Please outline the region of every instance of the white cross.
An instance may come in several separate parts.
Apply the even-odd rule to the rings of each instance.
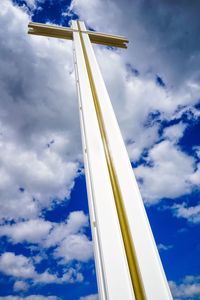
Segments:
[[[38,23],[28,23],[30,34],[73,40],[73,51],[79,103],[80,123],[81,128],[83,149],[90,217],[94,247],[95,261],[100,299],[119,300],[163,300],[172,299],[171,295],[155,243],[141,197],[121,134],[117,122],[106,88],[97,63],[91,43],[123,48],[127,48],[128,41],[125,37],[95,32],[86,30],[84,23],[79,21],[72,21],[72,28],[46,25]]]
[[[97,32],[78,29],[75,29],[67,27],[54,26],[38,23],[30,22],[28,25],[29,29],[28,34],[38,35],[52,37],[64,39],[73,40],[73,34],[74,32],[78,32],[87,33],[89,37],[91,42],[93,43],[110,46],[122,48],[127,48],[126,42],[127,43],[129,42],[128,41],[125,37],[116,35],[106,34]]]

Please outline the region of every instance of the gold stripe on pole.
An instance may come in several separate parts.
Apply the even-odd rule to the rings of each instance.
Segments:
[[[82,33],[80,27],[79,21],[77,21],[81,43],[85,61],[88,76],[92,93],[97,118],[102,140],[108,169],[112,188],[113,193],[121,230],[123,240],[131,279],[136,300],[146,300],[146,297],[139,269],[135,251],[125,211],[122,197],[116,173],[109,148],[108,141],[102,114],[96,89],[90,65],[87,52]]]

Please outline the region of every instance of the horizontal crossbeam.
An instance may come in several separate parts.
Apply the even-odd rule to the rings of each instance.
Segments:
[[[29,28],[28,33],[29,34],[45,36],[71,40],[73,39],[73,29],[68,27],[53,26],[40,23],[36,23],[30,22],[28,25]]]
[[[28,25],[29,28],[28,33],[34,35],[38,35],[42,36],[53,37],[62,39],[73,40],[73,32],[78,32],[79,30],[74,29],[67,27],[54,26],[40,23],[36,23],[30,22]],[[127,45],[128,41],[125,37],[116,35],[106,34],[98,32],[90,31],[85,30],[80,32],[88,34],[89,38],[92,43],[121,48],[127,48]]]

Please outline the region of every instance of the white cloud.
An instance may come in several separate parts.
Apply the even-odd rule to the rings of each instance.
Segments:
[[[200,223],[200,204],[193,206],[189,206],[185,203],[181,203],[183,204],[174,204],[171,209],[172,209],[174,215],[178,218],[183,218],[187,220],[191,223],[195,223],[194,224]]]
[[[71,43],[59,40],[28,36],[27,29],[29,18],[25,11],[13,5],[11,1],[7,0],[0,3],[0,69],[4,71],[0,81],[0,90],[1,94],[0,105],[1,128],[0,137],[0,153],[1,175],[2,179],[0,185],[1,194],[0,211],[0,219],[34,218],[39,215],[42,208],[51,206],[52,200],[60,201],[70,195],[78,165],[77,161],[81,159],[80,134],[78,116],[78,107],[76,99],[75,84],[72,61]],[[24,188],[24,192],[19,192],[20,188]]]
[[[167,139],[168,139],[173,142],[177,142],[183,135],[187,125],[182,123],[178,123],[180,124],[173,125],[168,127],[164,129],[163,137]]]
[[[78,300],[98,300],[99,298],[98,299],[98,294],[91,294],[91,295],[80,297],[80,299]]]
[[[131,160],[138,160],[144,149],[152,147],[159,138],[158,130],[159,128],[159,124],[150,120],[149,119],[152,112],[160,112],[158,119],[165,119],[172,115],[172,113],[176,106],[173,95],[156,85],[154,81],[135,76],[132,75],[130,70],[126,66],[121,55],[121,52],[113,52],[109,50],[96,47],[95,51],[110,95],[113,106],[121,128],[124,139],[126,141],[127,147]]]
[[[50,233],[46,238],[45,243],[44,245],[47,247],[54,246],[58,244],[67,238],[68,236],[83,232],[83,229],[89,225],[88,221],[88,217],[81,211],[73,211],[75,212],[71,212],[66,223],[64,223],[54,224],[53,229]]]
[[[196,152],[197,157],[200,158],[200,146],[194,146],[193,148]]]
[[[88,217],[81,211],[75,211],[71,212],[68,218],[67,223],[61,223],[54,226],[50,233],[45,240],[43,245],[46,247],[57,246],[54,252],[55,257],[62,257],[65,263],[67,263],[73,260],[77,260],[82,262],[86,262],[92,258],[93,258],[93,246],[92,241],[90,241],[88,237],[84,234],[84,228],[88,226]]]
[[[32,279],[36,282],[45,283],[57,282],[58,281],[57,277],[51,274],[46,271],[43,273],[37,273],[30,259],[29,259],[23,255],[15,255],[14,253],[10,252],[6,252],[1,255],[0,260],[0,271],[7,275],[16,277],[17,278]]]
[[[136,175],[138,179],[140,179],[141,183],[140,185],[142,193],[147,202],[154,202],[158,201],[162,197],[174,198],[191,192],[193,186],[190,180],[190,176],[195,173],[193,167],[195,162],[193,158],[187,155],[174,145],[168,141],[163,141],[152,148],[149,152],[148,160],[151,164],[146,166],[142,165],[135,169]]]
[[[169,283],[174,299],[177,300],[185,299],[190,300],[194,300],[199,299],[200,293],[200,276],[187,276],[179,283],[178,284],[172,281],[169,282]]]
[[[129,47],[124,56],[138,69],[145,75],[160,74],[165,80],[170,88],[176,89],[182,85],[183,90],[185,86],[193,99],[197,96],[196,91],[199,90],[199,78],[200,74],[198,66],[199,60],[199,40],[194,38],[198,35],[198,26],[199,18],[198,14],[199,8],[199,2],[195,1],[192,6],[186,0],[180,5],[173,1],[163,1],[158,3],[152,0],[151,5],[148,0],[140,1],[135,0],[131,1],[126,0],[124,1],[116,0],[112,1],[100,0],[72,0],[71,8],[79,15],[81,19],[86,21],[90,27],[92,27],[99,31],[118,34],[123,34],[127,36],[130,42]]]
[[[27,25],[30,19],[25,12],[7,0],[1,3],[0,34],[0,68],[5,71],[0,81],[1,100],[0,104],[2,125],[0,146],[1,168],[1,175],[3,179],[0,184],[2,199],[0,203],[2,219],[21,219],[37,218],[42,208],[50,207],[53,200],[61,201],[65,196],[69,198],[78,166],[77,161],[82,160],[78,114],[78,109],[72,59],[72,51],[70,42],[27,35]],[[146,75],[134,76],[131,67],[137,67],[136,61],[140,61],[141,66],[146,64],[148,68],[150,61],[156,61],[147,57],[144,61],[145,54],[142,49],[150,49],[142,46],[139,39],[140,33],[139,25],[131,27],[136,31],[136,36],[129,30],[132,19],[127,12],[127,19],[122,29],[130,34],[132,40],[137,37],[133,56],[127,55],[125,50],[114,52],[104,48],[96,47],[96,52],[122,131],[131,160],[139,159],[144,149],[152,148],[159,137],[159,124],[153,121],[148,122],[151,112],[160,112],[159,119],[173,118],[179,105],[192,104],[199,91],[198,85],[190,83],[190,87],[183,85],[183,90],[164,89],[156,84],[153,78]],[[113,17],[119,16],[119,25],[122,19],[120,3],[110,1],[106,10],[104,1],[77,0],[72,2],[72,7],[76,11],[93,26],[99,29],[108,29],[112,32],[118,32],[118,24],[112,22]],[[176,173],[178,180],[177,188],[173,187],[170,197],[176,196],[181,187],[180,183],[184,181],[181,177],[181,173]],[[153,191],[149,196],[154,198],[167,196],[165,191],[162,187],[159,192]],[[190,171],[190,182],[196,182],[195,176]],[[139,14],[140,8],[137,3],[135,13]],[[183,192],[187,192],[187,184],[183,187]],[[24,188],[24,192],[20,192],[18,188]],[[172,174],[165,173],[166,178]],[[154,50],[151,54],[155,59]],[[109,15],[104,16],[105,10]],[[107,26],[107,21],[112,26]],[[158,172],[162,167],[156,169]],[[149,170],[145,168],[145,173]]]
[[[14,243],[26,241],[49,247],[55,247],[54,257],[62,257],[65,263],[74,260],[85,262],[92,258],[92,242],[83,234],[88,218],[82,213],[78,212],[71,214],[68,222],[59,224],[45,221],[40,218],[41,208],[50,208],[53,201],[61,201],[65,197],[69,197],[76,175],[78,161],[82,160],[78,114],[78,109],[73,68],[71,42],[26,35],[29,18],[26,12],[13,5],[11,1],[5,0],[0,3],[0,68],[3,72],[0,81],[0,116],[1,120],[0,147],[1,180],[0,185],[1,198],[0,205],[0,219],[15,219],[18,224],[1,226],[1,234],[7,235]],[[149,1],[133,1],[127,5],[123,1],[73,0],[71,7],[94,28],[111,33],[124,33],[130,38],[130,45],[128,50],[114,52],[104,48],[96,47],[96,53],[104,77],[132,160],[139,159],[144,149],[150,149],[147,161],[153,161],[153,167],[143,165],[136,169],[138,177],[142,179],[141,189],[146,201],[155,202],[164,197],[173,198],[190,192],[193,185],[199,184],[199,169],[194,169],[194,160],[182,152],[172,143],[180,138],[184,128],[165,129],[164,136],[168,140],[155,145],[159,138],[159,124],[154,120],[149,121],[151,113],[159,112],[159,120],[178,118],[184,113],[193,111],[197,118],[197,111],[192,106],[199,97],[199,70],[198,66],[199,50],[197,39],[192,38],[199,35],[194,29],[196,21],[199,17],[196,4],[179,6],[167,2],[153,5],[157,19],[153,18],[152,10],[149,6]],[[20,279],[30,278],[36,282],[81,282],[84,276],[76,269],[68,269],[60,279],[47,270],[41,274],[37,273],[31,260],[24,256],[5,253],[1,256],[0,265],[2,272]],[[195,220],[199,209],[192,209],[184,206],[175,208],[176,214]],[[160,74],[167,86],[163,88],[155,82],[156,74]],[[23,298],[26,299],[56,299],[56,297],[33,296]],[[35,0],[26,0],[30,7],[35,8]],[[182,20],[187,20],[187,34],[183,29]],[[97,295],[91,295],[81,299],[97,299]],[[140,74],[136,76],[131,68],[138,69]],[[19,297],[8,296],[11,300]],[[33,229],[38,226],[38,231]]]
[[[192,175],[191,173],[190,180],[194,185],[199,186],[200,184],[200,163],[198,163],[196,167],[196,169],[194,173]]]
[[[63,275],[62,280],[63,283],[67,282],[68,283],[73,283],[82,282],[84,279],[83,274],[77,271],[77,270],[73,268],[69,268],[65,274]]]
[[[14,243],[26,242],[38,244],[44,248],[55,247],[54,253],[55,257],[61,257],[67,262],[74,260],[85,262],[89,260],[93,257],[93,247],[92,243],[89,239],[84,233],[84,229],[89,226],[88,217],[81,211],[75,211],[70,213],[66,223],[55,223],[43,220],[44,219],[37,219],[21,222],[15,224],[9,225],[4,225],[0,226],[0,235],[8,236],[10,240]],[[33,260],[37,263],[37,258]],[[42,278],[40,275],[40,281]],[[39,260],[41,259],[39,256]]]
[[[86,262],[92,258],[93,256],[93,246],[92,241],[88,240],[88,236],[81,234],[77,234],[75,235],[71,234],[65,239],[60,243],[59,247],[56,248],[55,252],[54,252],[56,257],[63,257],[66,263],[72,260],[77,260],[82,262]]]
[[[13,289],[15,292],[22,291],[27,291],[29,287],[29,284],[24,281],[16,281],[14,284]]]
[[[45,0],[24,0],[24,1],[26,5],[27,6],[23,5],[22,7],[25,11],[27,10],[26,6],[28,7],[31,13],[33,13],[35,9],[36,10],[41,10],[41,3],[45,2]]]
[[[10,252],[6,252],[2,254],[0,258],[0,271],[7,275],[9,275],[20,278],[32,278],[36,277],[37,273],[36,273],[34,268],[30,260],[29,259],[22,255],[15,255],[14,253]]]
[[[151,147],[159,139],[158,130],[159,125],[155,122],[144,127],[150,113],[155,112],[161,113],[158,119],[165,119],[169,120],[182,115],[191,110],[196,110],[191,106],[198,102],[200,89],[199,81],[200,73],[197,67],[200,53],[198,45],[194,43],[192,38],[198,27],[196,23],[199,19],[196,12],[199,5],[197,1],[193,7],[185,2],[182,6],[178,6],[167,1],[158,4],[154,2],[149,7],[149,1],[125,1],[125,3],[121,1],[87,0],[73,0],[71,4],[71,10],[78,14],[82,20],[86,21],[89,26],[94,28],[98,31],[104,31],[109,33],[124,34],[129,38],[130,42],[128,50],[122,50],[114,52],[104,48],[95,46],[97,57],[116,113],[125,139],[128,145],[128,150],[131,160],[138,160],[143,150]],[[177,141],[185,129],[178,127],[173,129],[174,138]],[[167,84],[165,88],[158,85],[155,80],[158,73]],[[180,18],[171,18],[175,11],[181,11]],[[187,27],[187,32],[190,32],[189,37],[184,33],[183,26]],[[134,69],[139,70],[139,76],[134,76]],[[188,60],[184,56],[191,58],[193,64],[188,64]],[[181,40],[182,49],[180,53],[180,41]],[[170,138],[167,134],[168,129],[165,138]],[[189,25],[186,20],[190,20]],[[125,67],[129,64],[128,68]]]
[[[42,242],[42,241],[49,233],[52,226],[51,222],[45,221],[41,219],[34,219],[36,220],[31,220],[23,222],[20,222],[12,225],[8,225],[0,226],[0,235],[5,235],[9,236],[14,243],[22,242],[25,241],[33,243],[35,242],[37,243]]]
[[[34,9],[36,8],[37,0],[25,0],[25,2],[29,8]]]
[[[1,212],[1,218],[6,218],[26,217],[26,210],[27,212],[27,217],[29,217],[37,215],[39,208],[47,206],[54,199],[62,199],[69,196],[70,191],[73,186],[73,180],[76,175],[77,164],[69,161],[64,164],[64,161],[60,155],[55,151],[45,147],[45,143],[39,154],[36,151],[24,149],[15,143],[9,142],[2,138],[0,143],[1,163],[2,168],[1,170],[4,181],[1,185],[2,193]],[[24,193],[19,191],[21,187],[25,189]],[[18,205],[15,204],[17,200]]]
[[[60,299],[56,296],[50,296],[36,295],[32,295],[25,297],[20,296],[16,296],[8,295],[10,296],[6,296],[0,297],[0,300],[58,300]]]
[[[161,243],[157,245],[158,249],[158,250],[163,251],[164,251],[168,250],[174,247],[171,245],[165,245]]]
[[[26,257],[23,255],[16,255],[11,252],[4,252],[0,257],[0,271],[6,275],[15,277],[21,279],[32,279],[34,283],[46,283],[44,284],[52,283],[56,283],[60,284],[65,283],[70,283],[81,282],[84,278],[82,273],[80,272],[78,267],[74,268],[70,267],[71,268],[66,269],[62,277],[58,277],[54,274],[50,274],[48,270],[41,273],[36,272],[35,268],[32,263],[31,259]],[[15,290],[23,289],[25,286],[22,281],[17,281],[14,286]]]

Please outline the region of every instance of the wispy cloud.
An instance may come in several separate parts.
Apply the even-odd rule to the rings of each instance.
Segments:
[[[158,249],[158,250],[162,251],[166,251],[173,248],[173,245],[165,245],[161,243],[157,245]]]

